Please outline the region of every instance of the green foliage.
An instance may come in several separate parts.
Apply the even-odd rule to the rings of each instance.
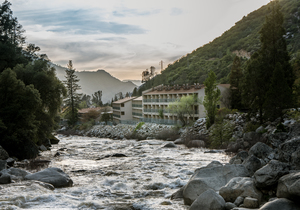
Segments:
[[[67,107],[66,116],[67,120],[68,118],[68,123],[70,126],[74,126],[78,120],[78,112],[80,100],[80,96],[81,95],[76,92],[82,88],[78,85],[79,80],[75,74],[75,70],[73,66],[71,59],[68,64],[68,68],[66,70],[66,81],[64,81],[67,91],[67,96],[65,100],[65,106]]]
[[[212,70],[209,74],[208,78],[205,80],[204,85],[206,86],[205,89],[205,95],[203,103],[204,106],[206,111],[206,119],[207,117],[206,124],[207,128],[214,124],[215,118],[215,116],[217,112],[217,105],[219,101],[220,97],[220,91],[217,87],[216,80],[216,76],[214,72]]]
[[[101,120],[103,123],[104,121],[106,125],[107,124],[109,120],[110,122],[111,118],[111,117],[109,113],[103,113],[101,116]]]
[[[38,131],[40,139],[46,138],[51,135],[52,131],[57,127],[57,123],[55,120],[58,115],[62,101],[63,96],[66,92],[65,88],[61,81],[58,80],[55,73],[55,69],[50,67],[46,61],[38,60],[37,61],[30,63],[25,66],[19,64],[13,69],[16,73],[18,79],[22,80],[26,85],[34,84],[34,88],[38,90],[42,103],[41,109],[36,113],[36,119],[40,122]]]
[[[264,23],[266,15],[270,14],[269,5],[267,5],[245,16],[226,32],[211,42],[178,59],[168,66],[161,74],[146,82],[139,90],[140,92],[161,84],[170,85],[187,83],[191,84],[196,83],[203,83],[207,77],[210,69],[215,72],[218,83],[229,83],[229,76],[234,58],[237,51],[241,52],[248,53],[248,56],[259,50],[261,46],[259,33]],[[278,2],[282,7],[282,11],[284,15],[284,26],[287,32],[286,36],[287,48],[292,55],[300,49],[300,34],[298,31],[299,21],[299,16],[300,0],[282,0]],[[241,55],[241,66],[244,66],[248,59]]]
[[[194,95],[189,95],[187,96],[183,96],[178,100],[169,104],[168,109],[171,113],[176,114],[179,120],[181,121],[182,125],[183,126],[187,125],[187,115],[190,119],[194,119],[195,110],[195,106],[196,106],[201,103],[198,98]]]
[[[260,125],[259,123],[255,123],[250,121],[250,122],[247,123],[244,129],[244,133],[256,131],[257,128],[261,126]]]
[[[164,110],[163,109],[159,109],[158,111],[158,115],[162,120],[164,117]]]
[[[266,21],[260,32],[261,36],[261,47],[259,51],[253,55],[247,65],[243,87],[243,98],[246,105],[251,109],[252,113],[259,112],[260,123],[262,124],[264,119],[268,119],[272,120],[283,116],[283,110],[292,106],[292,87],[294,83],[294,76],[293,71],[289,62],[290,58],[287,51],[285,37],[284,39],[285,31],[282,25],[283,25],[283,16],[280,11],[280,7],[277,1],[272,1],[270,5],[271,10],[270,14],[266,17]]]
[[[99,107],[103,105],[102,100],[102,91],[100,90],[98,91],[97,91],[93,94],[92,95],[92,102],[98,107]]]
[[[34,89],[33,85],[25,85],[22,81],[17,79],[15,74],[12,70],[8,69],[0,73],[0,113],[2,124],[0,127],[0,145],[8,152],[10,156],[14,156],[21,159],[28,158],[33,158],[37,156],[38,152],[37,148],[34,143],[36,143],[38,139],[38,134],[39,122],[36,118],[36,115],[41,108],[42,104],[38,90]]]
[[[283,132],[287,132],[287,129],[285,127],[282,123],[280,123],[276,126],[276,130],[275,133]]]
[[[211,143],[211,147],[216,148],[221,148],[219,147],[226,148],[232,138],[233,132],[235,126],[231,121],[222,119],[223,120],[216,120],[216,121],[212,127],[211,126],[209,137]]]
[[[242,89],[241,85],[243,77],[240,58],[237,56],[236,56],[233,62],[233,63],[229,77],[230,88],[231,96],[230,95],[231,103],[231,108],[234,109],[241,109],[242,107],[242,93],[241,89]]]
[[[134,132],[135,132],[141,128],[145,123],[146,122],[139,122],[134,130]]]

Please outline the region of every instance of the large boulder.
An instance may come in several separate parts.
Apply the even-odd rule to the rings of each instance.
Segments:
[[[262,206],[259,210],[300,210],[300,206],[294,203],[294,202],[284,198],[278,198],[280,199],[276,199],[270,202],[268,202]]]
[[[268,137],[268,141],[273,147],[278,148],[280,144],[284,143],[286,139],[287,141],[288,137],[288,133],[284,132],[280,132],[278,133],[270,134]]]
[[[213,190],[209,189],[204,192],[194,201],[189,210],[200,210],[198,209],[205,210],[224,210],[225,208],[225,202],[223,198]]]
[[[0,146],[0,160],[5,160],[9,158],[9,156],[6,150],[5,151],[1,145]]]
[[[249,156],[247,151],[241,151],[237,153],[237,155],[230,159],[229,163],[232,164],[239,164],[243,163],[244,160]]]
[[[245,177],[249,176],[249,172],[243,165],[239,164],[232,165],[227,165],[212,167],[205,167],[197,169],[189,181],[185,186],[183,191],[184,203],[190,205],[195,201],[197,197],[205,191],[209,189],[213,189],[214,190],[219,191],[221,187],[227,184],[232,178],[237,177]]]
[[[291,154],[291,165],[296,169],[300,169],[300,146],[296,151]]]
[[[6,160],[0,160],[0,171],[7,168],[7,164]]]
[[[262,164],[260,159],[253,155],[249,156],[243,163],[243,164],[247,169],[249,172],[251,176],[259,169],[262,167]]]
[[[250,197],[255,198],[260,202],[262,198],[262,194],[255,186],[254,180],[252,178],[246,177],[235,177],[230,180],[227,184],[220,189],[219,194],[223,197],[226,202],[234,202],[239,196],[246,197]]]
[[[64,187],[71,187],[73,184],[73,182],[71,178],[60,169],[58,168],[47,168],[43,170],[36,173],[30,174],[25,176],[25,179],[30,180],[35,180],[51,184],[55,187],[57,188]]]
[[[268,189],[273,187],[276,186],[279,179],[279,178],[288,173],[289,173],[289,165],[276,160],[271,160],[269,163],[254,173],[255,183],[258,188],[266,188]]]
[[[279,160],[283,162],[291,162],[291,154],[292,154],[297,151],[297,150],[300,146],[300,137],[298,137],[287,141],[279,146],[278,150],[279,156]]]
[[[268,158],[268,157],[273,151],[273,149],[267,145],[261,142],[257,142],[256,144],[251,147],[248,153],[250,154],[248,155],[253,155],[261,159],[263,159]]]
[[[12,180],[22,180],[26,178],[24,177],[32,173],[29,172],[19,168],[15,168],[11,167],[11,168],[3,170],[1,172],[9,175],[10,176]]]
[[[277,197],[281,198],[285,198],[296,201],[296,202],[300,203],[300,172],[296,172],[296,173],[287,174],[287,175],[281,177],[278,182],[277,191]]]
[[[7,174],[0,172],[0,184],[7,184],[11,183],[11,177]]]
[[[205,142],[202,140],[192,140],[188,142],[187,146],[190,147],[194,147],[198,148],[205,147]]]

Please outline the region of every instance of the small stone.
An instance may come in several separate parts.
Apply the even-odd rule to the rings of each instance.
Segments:
[[[259,204],[258,199],[253,198],[249,197],[247,197],[244,199],[243,206],[243,207],[248,208],[258,208],[259,206]]]
[[[244,199],[243,197],[239,196],[239,198],[238,196],[234,202],[235,205],[238,206],[239,206],[243,203]]]
[[[173,204],[169,201],[164,201],[159,204],[161,205],[171,205]]]

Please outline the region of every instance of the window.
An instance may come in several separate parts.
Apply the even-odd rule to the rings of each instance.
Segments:
[[[121,112],[121,115],[125,115],[125,113],[123,112]]]

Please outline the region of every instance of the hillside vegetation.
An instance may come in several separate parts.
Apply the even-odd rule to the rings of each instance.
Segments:
[[[198,83],[202,84],[207,77],[209,71],[213,70],[217,76],[217,81],[220,83],[228,83],[230,70],[235,56],[240,56],[243,64],[250,58],[250,56],[260,48],[260,37],[259,32],[265,20],[265,16],[270,13],[269,4],[245,16],[227,31],[220,36],[209,43],[180,58],[166,68],[161,75],[159,75],[144,84],[140,90],[143,90],[162,84],[168,85],[190,83],[188,84]],[[300,49],[300,0],[281,0],[280,2],[285,19],[284,26],[286,30],[286,39],[289,51],[292,59]]]

